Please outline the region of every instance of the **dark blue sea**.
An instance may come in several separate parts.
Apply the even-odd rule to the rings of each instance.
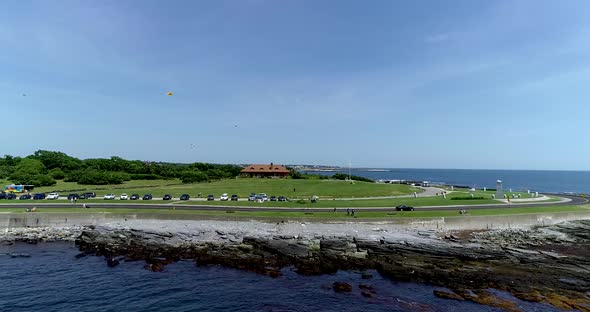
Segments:
[[[528,190],[541,192],[589,194],[590,190],[590,171],[547,171],[525,170],[481,170],[459,169],[369,169],[351,168],[351,174],[378,180],[399,180],[428,181],[441,184],[467,186],[479,189],[484,187],[495,188],[497,180],[502,180],[504,189],[511,188],[515,191],[524,191]],[[327,172],[305,171],[311,173],[331,175],[336,172]],[[349,170],[344,167],[339,173],[348,174]]]
[[[181,261],[167,266],[164,272],[154,273],[143,268],[144,262],[124,262],[113,268],[107,267],[103,258],[92,256],[76,259],[77,250],[71,243],[43,243],[38,245],[18,244],[10,246],[0,245],[0,311],[79,311],[273,311],[502,311],[497,309],[471,303],[440,299],[433,296],[431,286],[398,282],[386,279],[373,272],[374,279],[363,280],[359,271],[343,271],[336,274],[319,276],[300,276],[288,268],[283,270],[284,275],[277,278],[217,266],[197,267],[193,261]],[[525,311],[557,311],[548,305],[523,302],[507,294],[500,294],[514,301]],[[350,283],[354,288],[352,293],[335,293],[330,286],[335,280]],[[360,284],[370,285],[377,291],[374,298],[364,298],[358,288]],[[13,258],[4,253],[21,252],[31,254],[30,258]]]

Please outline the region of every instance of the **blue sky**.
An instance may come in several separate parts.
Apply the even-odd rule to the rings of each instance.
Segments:
[[[42,1],[10,0],[0,3],[0,98],[4,136],[0,154],[27,155],[39,149],[58,150],[80,158],[120,156],[124,158],[181,162],[323,164],[374,167],[590,170],[586,137],[590,130],[590,57],[590,2],[584,1],[287,1],[253,0],[231,1]]]

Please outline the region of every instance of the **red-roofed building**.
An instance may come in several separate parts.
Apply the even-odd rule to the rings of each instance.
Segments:
[[[270,164],[253,164],[248,166],[241,170],[241,174],[245,176],[262,178],[266,177],[275,178],[283,178],[288,177],[289,171],[286,167],[279,165],[275,165],[272,163]]]

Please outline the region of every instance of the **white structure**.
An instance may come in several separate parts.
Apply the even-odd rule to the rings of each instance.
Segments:
[[[503,198],[504,196],[502,188],[502,182],[501,180],[497,180],[496,183],[496,197],[499,198]]]

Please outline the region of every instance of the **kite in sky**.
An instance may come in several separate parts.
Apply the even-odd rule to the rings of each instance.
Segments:
[[[173,92],[167,92],[167,94],[168,96],[172,96],[173,94]]]

